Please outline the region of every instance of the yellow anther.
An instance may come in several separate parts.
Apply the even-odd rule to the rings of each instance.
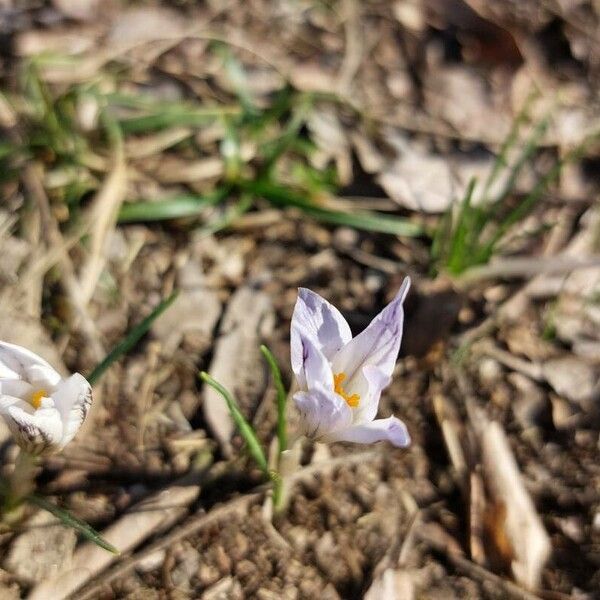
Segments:
[[[346,378],[346,374],[342,372],[334,375],[334,392],[341,396],[351,408],[355,408],[359,405],[360,397],[358,394],[354,394],[350,395],[344,390],[343,386],[343,382]]]
[[[47,397],[47,391],[43,389],[36,390],[31,396],[30,403],[35,409],[39,409],[42,402],[42,398]]]

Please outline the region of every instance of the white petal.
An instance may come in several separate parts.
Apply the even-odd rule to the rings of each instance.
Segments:
[[[353,424],[363,424],[373,421],[377,413],[380,398],[382,391],[391,383],[391,377],[385,373],[379,368],[373,365],[366,365],[362,368],[360,377],[355,377],[357,384],[352,390],[348,389],[348,393],[358,393],[360,397],[359,405],[353,410]]]
[[[0,379],[0,396],[5,395],[16,397],[23,399],[28,399],[35,390],[29,383],[21,379]]]
[[[6,394],[0,394],[0,414],[6,418],[8,414],[8,408],[12,406],[17,406],[26,412],[33,414],[35,410],[32,405],[28,402],[19,397],[14,396]]]
[[[295,352],[293,346],[298,343],[297,333],[312,337],[318,347],[328,360],[332,359],[336,352],[352,339],[350,327],[337,308],[316,293],[305,288],[300,288],[292,319],[292,365],[294,369],[294,361],[298,365],[299,352]]]
[[[307,436],[315,439],[326,438],[332,432],[346,428],[350,425],[352,418],[351,409],[341,397],[323,386],[318,384],[308,392],[297,392],[294,396],[294,400],[299,411],[302,422],[303,431]]]
[[[0,342],[0,364],[3,368],[2,371],[9,370],[17,374],[20,378],[24,379],[36,387],[49,387],[52,389],[57,385],[61,378],[60,374],[47,363],[44,359],[23,347],[5,342]]]
[[[333,376],[330,364],[311,336],[298,332],[296,340],[296,348],[292,352],[297,352],[301,355],[297,364],[301,365],[299,369],[294,369],[299,385],[303,389],[312,389],[316,384],[320,384],[333,391]]]
[[[63,425],[59,412],[53,408],[46,408],[40,409],[31,414],[27,412],[17,405],[8,407],[2,414],[17,443],[28,452],[32,454],[43,454],[59,450],[62,446]]]
[[[52,396],[55,405],[60,414],[64,428],[61,444],[63,446],[71,441],[83,423],[87,415],[92,402],[92,388],[88,381],[79,373],[75,373],[70,377],[60,382]]]
[[[330,437],[330,441],[342,441],[360,443],[366,444],[384,440],[391,442],[395,447],[407,447],[411,441],[410,436],[404,423],[400,420],[393,416],[385,419],[380,419],[361,425],[352,426],[344,430],[337,432]]]
[[[385,374],[391,377],[399,350],[402,336],[404,312],[402,306],[410,285],[410,279],[406,277],[395,299],[375,317],[366,329],[344,346],[335,356],[332,362],[334,373],[343,372],[347,375],[346,389],[349,393],[359,383],[353,379],[361,374],[362,368],[366,365],[375,365]]]

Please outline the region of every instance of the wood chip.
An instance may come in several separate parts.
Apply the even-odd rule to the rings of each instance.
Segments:
[[[542,570],[551,553],[550,540],[521,477],[518,466],[508,442],[506,435],[499,424],[495,422],[489,422],[484,425],[481,436],[482,456],[486,481],[495,502],[505,508],[504,531],[512,549],[513,559],[511,567],[516,580],[529,589],[536,589],[540,583]]]

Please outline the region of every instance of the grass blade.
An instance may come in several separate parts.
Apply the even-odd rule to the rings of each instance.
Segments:
[[[256,195],[264,198],[279,207],[293,207],[301,209],[304,213],[320,221],[336,225],[342,225],[359,229],[402,236],[417,237],[424,233],[422,227],[406,219],[365,211],[344,212],[320,207],[313,204],[302,196],[284,187],[265,181],[260,181],[241,182],[242,187]]]
[[[261,345],[260,349],[270,368],[277,394],[277,413],[278,417],[277,422],[278,449],[280,454],[287,449],[287,437],[286,408],[287,394],[283,384],[280,370],[273,355],[266,345]]]
[[[141,201],[124,204],[121,208],[118,219],[120,223],[159,221],[196,216],[205,208],[219,203],[229,192],[229,188],[221,188],[206,196],[188,195],[179,196],[157,201]]]
[[[68,511],[53,504],[44,498],[36,494],[32,494],[26,497],[27,502],[47,511],[60,520],[62,524],[75,530],[88,540],[94,543],[100,547],[114,554],[119,554],[118,550],[104,539],[97,531],[84,521],[74,516]]]
[[[224,398],[233,419],[240,433],[246,442],[249,452],[258,465],[268,478],[272,479],[272,474],[270,473],[266,457],[259,440],[254,430],[239,409],[237,402],[228,390],[215,380],[207,373],[202,371],[199,376],[205,383],[213,388]]]
[[[122,341],[118,343],[94,369],[86,379],[93,385],[113,363],[132,349],[135,345],[147,332],[150,328],[153,322],[173,303],[177,296],[178,292],[173,292],[169,297],[164,300],[144,319],[130,331]]]
[[[470,180],[463,200],[460,207],[456,224],[453,228],[453,233],[450,245],[447,267],[451,273],[458,273],[466,266],[465,263],[468,259],[471,249],[468,238],[472,230],[474,213],[471,202],[476,182],[474,178]],[[452,210],[451,206],[448,210]]]

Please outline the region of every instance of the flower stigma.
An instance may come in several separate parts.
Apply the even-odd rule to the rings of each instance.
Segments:
[[[334,375],[334,392],[341,396],[351,408],[355,408],[359,405],[360,397],[358,394],[354,394],[350,395],[345,391],[343,387],[343,383],[347,376],[343,371],[339,373]]]
[[[46,389],[40,389],[32,393],[31,397],[29,402],[36,410],[40,408],[42,402],[42,398],[46,397],[48,395]]]

